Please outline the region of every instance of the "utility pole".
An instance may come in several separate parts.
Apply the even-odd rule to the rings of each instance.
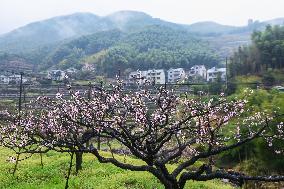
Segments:
[[[97,140],[98,143],[97,148],[99,150],[100,150],[101,144],[101,140],[100,135],[101,133],[99,129]],[[100,84],[101,97],[102,97],[103,87],[103,81],[101,81]],[[120,76],[120,72],[119,70],[119,74]]]
[[[120,80],[121,74],[121,70],[119,68],[118,72],[118,76]]]
[[[227,56],[226,58],[226,93],[228,89],[228,67]]]
[[[91,94],[92,86],[91,82],[89,82],[89,86],[88,95],[88,99],[90,102],[91,98]]]
[[[88,96],[88,100],[90,103],[91,97],[92,84],[93,83],[89,82]],[[89,142],[91,141],[89,139],[86,143],[86,147],[89,147],[90,146]],[[82,123],[82,119],[81,117],[81,121]]]
[[[23,93],[24,97],[23,95],[23,102],[25,106],[26,100],[26,88],[23,84]]]
[[[22,96],[23,84],[23,72],[20,72],[20,90],[19,99],[18,108],[19,114],[20,114],[22,107],[22,99],[21,101]]]

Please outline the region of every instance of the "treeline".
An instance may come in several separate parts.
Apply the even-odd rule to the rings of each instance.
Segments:
[[[269,24],[263,32],[257,31],[253,32],[252,37],[251,35],[252,42],[249,46],[239,47],[238,51],[234,53],[234,54],[231,58],[231,63],[229,64],[230,74],[233,77],[237,75],[258,74],[266,73],[265,72],[270,69],[280,69],[284,68],[284,26],[271,26]]]

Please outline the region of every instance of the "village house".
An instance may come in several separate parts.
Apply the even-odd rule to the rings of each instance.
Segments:
[[[9,82],[9,77],[4,75],[0,75],[0,83],[4,84],[8,84]]]
[[[188,75],[190,77],[195,77],[199,76],[205,79],[206,79],[207,75],[207,73],[206,69],[204,65],[195,65],[189,70]]]
[[[7,75],[0,75],[0,83],[5,84],[16,83],[20,83],[21,79],[21,75],[17,74],[12,74],[14,75],[5,76]],[[22,82],[24,83],[28,81],[28,79],[24,77],[22,77]]]
[[[66,72],[61,70],[52,70],[48,71],[48,73],[47,78],[55,81],[59,81],[63,80],[66,76]]]
[[[130,83],[134,83],[143,84],[146,82],[147,76],[147,71],[133,71],[135,72],[130,72],[129,77],[129,79]]]
[[[95,69],[93,65],[88,63],[84,64],[81,70],[84,71],[94,71]]]
[[[214,67],[212,68],[207,70],[207,80],[208,82],[212,82],[216,80],[219,75],[221,79],[223,81],[227,80],[226,79],[226,68],[218,68]]]
[[[68,74],[76,74],[74,73],[78,72],[78,70],[72,67],[67,69],[64,71]]]
[[[165,84],[166,82],[165,73],[163,69],[154,69],[152,70],[148,70],[147,73],[147,80],[151,82],[154,82],[156,84]]]
[[[178,68],[174,69],[172,68],[167,71],[168,75],[168,82],[171,83],[176,83],[176,82],[184,80],[186,75],[185,72],[183,68]]]
[[[165,73],[163,69],[151,69],[153,70],[141,71],[135,71],[130,73],[129,76],[129,81],[130,83],[134,83],[138,82],[138,84],[142,84],[146,82],[146,81],[150,82],[154,82],[156,84],[165,84],[166,80],[166,78]]]
[[[65,70],[66,77],[67,75],[68,77],[69,78],[74,78],[74,77],[78,71],[78,70],[72,67]]]

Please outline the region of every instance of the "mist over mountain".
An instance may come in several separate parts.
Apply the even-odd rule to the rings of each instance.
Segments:
[[[69,15],[56,17],[41,21],[32,23],[14,30],[6,34],[0,36],[0,50],[7,51],[21,52],[41,46],[47,45],[61,41],[66,39],[70,39],[90,34],[101,31],[105,31],[115,29],[119,29],[123,31],[133,31],[151,25],[162,25],[172,27],[177,27],[183,28],[183,26],[176,24],[164,21],[159,19],[153,18],[151,16],[141,12],[131,11],[120,11],[104,17],[100,17],[94,14],[90,13],[77,13]]]
[[[222,25],[212,21],[207,21],[203,22],[200,22],[192,24],[188,26],[188,31],[195,33],[202,34],[214,34],[225,33],[229,33],[233,31],[238,29],[239,27],[234,26]]]

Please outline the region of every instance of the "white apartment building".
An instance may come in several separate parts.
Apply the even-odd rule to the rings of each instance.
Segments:
[[[151,82],[154,82],[156,84],[165,84],[166,80],[165,75],[165,73],[163,69],[156,69],[158,70],[152,69],[154,70],[148,70],[147,73],[147,80]]]
[[[185,72],[183,68],[178,68],[174,69],[172,68],[167,71],[168,75],[168,82],[171,83],[176,83],[176,82],[184,80],[186,75]]]
[[[205,79],[206,79],[207,73],[207,71],[204,65],[194,65],[189,71],[188,75],[192,77],[199,76],[200,76]]]
[[[212,82],[215,81],[215,78],[216,80],[219,74],[221,78],[224,82],[226,79],[226,68],[218,68],[214,67],[212,68],[207,70],[207,80],[208,82]]]
[[[147,76],[147,72],[149,71],[133,71],[135,72],[130,72],[129,77],[129,81],[132,83],[144,84],[146,82]]]

